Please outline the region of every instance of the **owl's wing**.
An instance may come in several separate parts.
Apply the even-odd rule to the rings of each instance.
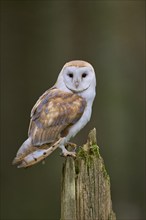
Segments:
[[[77,94],[66,92],[64,92],[56,88],[52,88],[52,89],[46,91],[39,99],[33,108],[31,114],[31,119],[29,128],[28,135],[32,140],[32,144],[35,146],[40,146],[46,143],[51,143],[55,141],[59,138],[67,135],[69,127],[70,127],[78,121],[82,115],[86,106],[86,101],[82,97],[77,95]]]

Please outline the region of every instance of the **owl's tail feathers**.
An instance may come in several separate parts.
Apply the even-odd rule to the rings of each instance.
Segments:
[[[21,146],[18,151],[15,158],[14,159],[12,163],[14,165],[15,165],[21,162],[22,159],[26,156],[31,153],[35,150],[35,146],[34,148],[31,143],[31,139],[29,137]]]
[[[51,145],[48,145],[46,144],[39,147],[33,146],[31,146],[31,142],[29,138],[23,143],[23,144],[18,151],[17,154],[12,163],[13,165],[17,165],[18,169],[19,168],[25,167],[23,168],[29,167],[43,160],[51,154],[59,145],[62,138],[61,138],[57,141]]]

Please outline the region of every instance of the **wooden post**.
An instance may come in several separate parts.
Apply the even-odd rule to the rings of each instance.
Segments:
[[[86,144],[82,146],[77,154],[76,159],[70,157],[66,158],[63,168],[62,175],[61,203],[61,220],[116,220],[116,216],[112,209],[112,206],[110,190],[110,179],[106,171],[103,160],[99,153],[99,149],[96,142],[96,129],[93,129],[89,134],[88,139]]]

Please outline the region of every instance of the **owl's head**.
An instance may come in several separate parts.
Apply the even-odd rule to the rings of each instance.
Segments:
[[[80,60],[74,60],[76,61],[71,61],[65,64],[62,69],[58,77],[57,83],[57,87],[61,87],[59,88],[67,91],[69,91],[67,90],[74,92],[79,93],[89,89],[90,87],[95,88],[96,84],[96,82],[95,73],[93,68],[92,65],[87,62]]]

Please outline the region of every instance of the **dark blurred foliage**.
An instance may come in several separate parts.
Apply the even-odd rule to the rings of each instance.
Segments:
[[[79,144],[84,143],[90,129],[96,126],[98,144],[106,165],[107,170],[110,175],[113,206],[119,220],[144,220],[145,190],[145,154],[144,103],[145,99],[144,89],[145,51],[145,1],[63,1],[1,1],[1,211],[1,220],[45,220],[60,219],[60,193],[62,164],[64,159],[59,156],[59,149],[46,160],[46,165],[39,164],[29,169],[17,169],[11,165],[12,160],[21,144],[27,137],[30,111],[36,101],[41,94],[55,83],[58,74],[65,62],[75,59],[82,59],[92,63],[96,71],[97,79],[97,95],[94,104],[92,118],[90,122],[77,136],[74,141]]]

